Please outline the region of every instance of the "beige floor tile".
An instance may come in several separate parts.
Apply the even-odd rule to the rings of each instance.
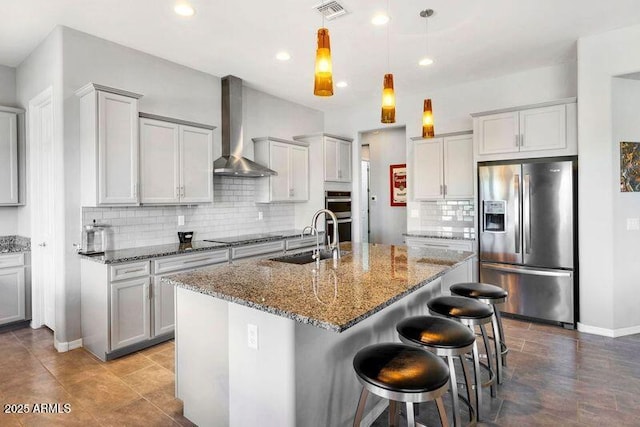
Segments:
[[[123,377],[121,378],[137,392],[143,395],[157,390],[169,385],[173,385],[175,382],[175,377],[173,373],[167,369],[157,365],[153,365]]]
[[[64,387],[72,397],[84,408],[94,416],[101,415],[108,413],[133,401],[140,397],[138,393],[135,392],[118,377],[111,373],[105,370],[103,373],[97,374],[66,386]]]
[[[130,355],[122,357],[106,363],[105,366],[107,370],[120,377],[128,375],[134,372],[153,365],[153,361],[139,353],[135,353]]]
[[[109,413],[104,414],[97,417],[101,425],[105,427],[120,427],[124,425],[132,427],[145,427],[152,426],[156,427],[173,426],[179,425],[171,418],[149,402],[140,398]]]

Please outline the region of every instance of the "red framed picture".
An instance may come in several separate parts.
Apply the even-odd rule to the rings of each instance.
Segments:
[[[406,206],[407,194],[407,179],[406,164],[394,164],[390,166],[390,206]]]

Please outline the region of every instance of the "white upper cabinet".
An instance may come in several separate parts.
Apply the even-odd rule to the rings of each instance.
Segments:
[[[569,155],[577,155],[577,107],[574,98],[519,108],[515,108],[509,111],[501,111],[473,114],[476,154],[478,161],[510,159],[532,157],[543,157]]]
[[[307,143],[290,141],[270,137],[253,139],[254,144],[255,161],[277,172],[277,175],[262,178],[258,178],[257,202],[261,203],[282,202],[304,202],[309,200],[309,149]]]
[[[463,199],[473,199],[473,142],[471,133],[466,133],[459,135],[444,136],[439,138],[425,139],[418,138],[414,139],[411,169],[412,169],[412,179],[411,183],[414,200]]]
[[[351,182],[352,178],[352,139],[344,137],[322,133],[316,134],[294,136],[293,140],[307,142],[313,144],[322,144],[323,164],[323,171],[324,181],[335,182]]]
[[[212,130],[184,125],[178,123],[146,117],[146,114],[140,113],[144,116],[140,120],[141,174],[141,204],[183,204],[212,203],[213,191],[212,158]]]
[[[0,107],[0,205],[15,205],[19,203],[18,194],[18,161],[17,146],[17,116],[16,112],[4,111],[4,107]]]
[[[76,92],[80,99],[81,176],[81,198],[82,206],[126,206],[139,205],[138,161],[139,154],[138,133],[138,100],[141,95],[90,83]]]

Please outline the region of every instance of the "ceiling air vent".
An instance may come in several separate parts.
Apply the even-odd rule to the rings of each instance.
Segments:
[[[344,15],[348,13],[346,9],[337,1],[333,0],[334,1],[329,1],[319,4],[313,7],[319,12],[324,15],[325,19],[332,20]]]

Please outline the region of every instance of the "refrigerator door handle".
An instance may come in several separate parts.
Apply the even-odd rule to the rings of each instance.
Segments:
[[[532,253],[531,252],[531,201],[530,203],[531,195],[530,193],[531,189],[530,180],[531,178],[529,174],[525,174],[523,182],[523,206],[524,246],[524,250],[526,254]]]
[[[514,192],[515,204],[514,202],[515,210],[514,220],[515,230],[515,253],[520,253],[520,242],[521,238],[520,233],[520,216],[519,207],[520,203],[519,199],[520,189],[520,178],[518,174],[514,174]]]
[[[527,274],[540,276],[561,277],[571,277],[572,273],[568,271],[563,271],[537,270],[522,268],[515,266],[497,264],[489,263],[483,263],[481,267],[494,270],[514,273]]]

